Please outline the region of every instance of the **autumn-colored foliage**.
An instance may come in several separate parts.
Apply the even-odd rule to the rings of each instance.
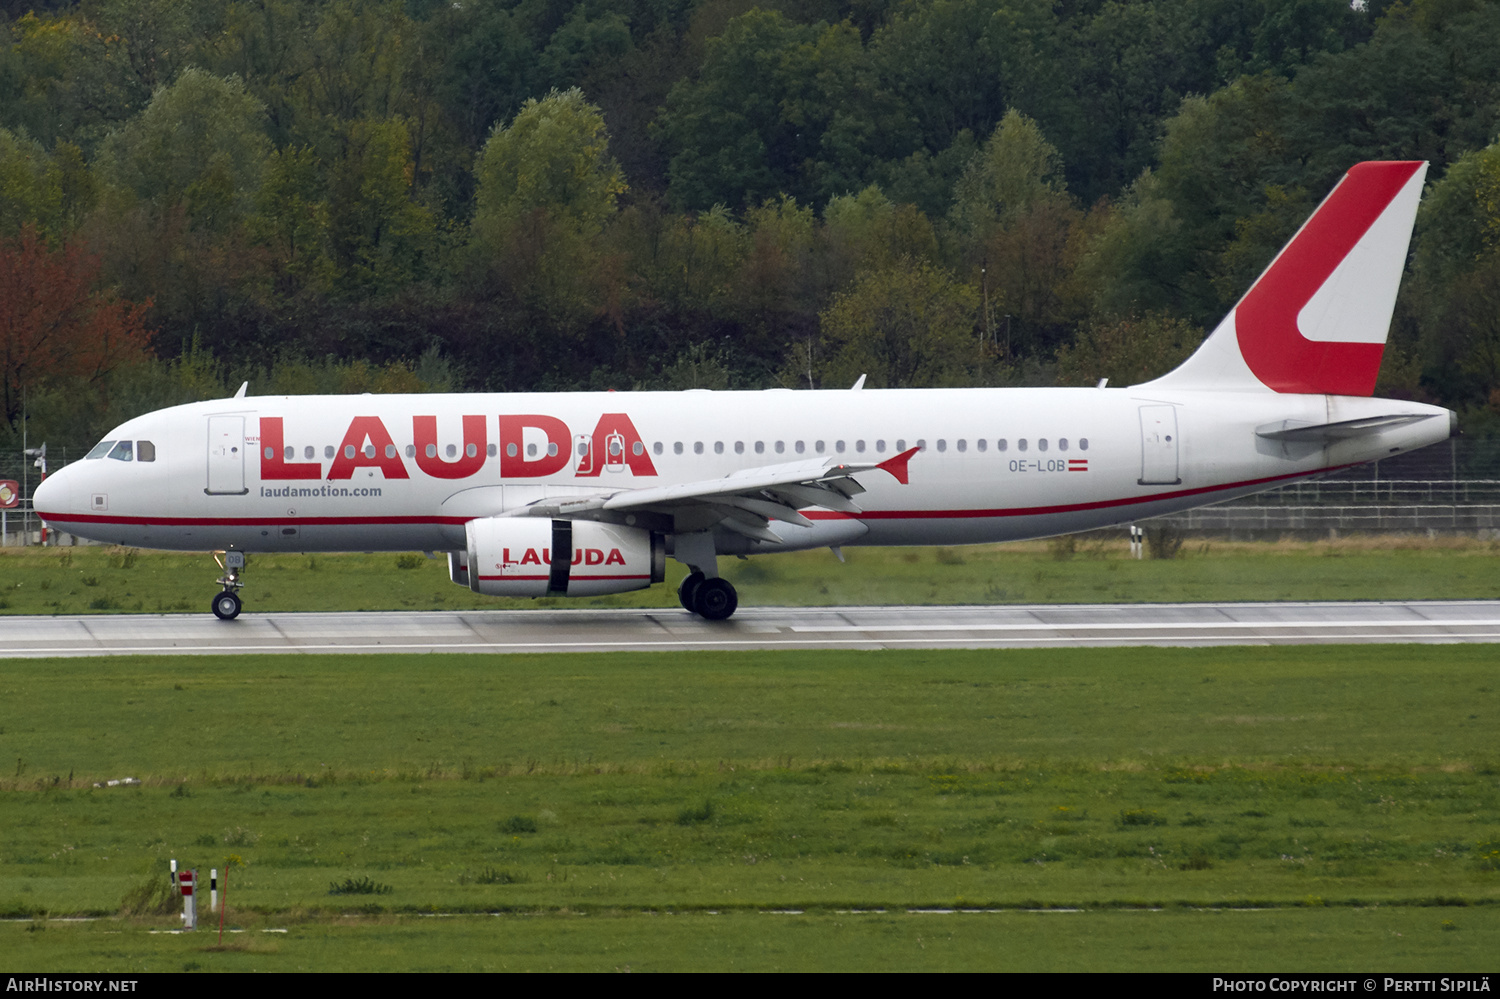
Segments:
[[[54,251],[29,224],[17,238],[0,240],[0,398],[6,421],[12,424],[20,417],[24,393],[61,379],[80,378],[95,382],[122,364],[143,358],[148,350],[149,331],[143,318],[151,303],[136,304],[95,289],[100,261],[77,241]]]

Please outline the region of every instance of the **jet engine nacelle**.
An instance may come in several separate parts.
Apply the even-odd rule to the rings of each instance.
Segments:
[[[450,577],[456,582],[466,581],[471,590],[484,595],[538,597],[546,595],[589,596],[639,590],[665,579],[665,542],[663,536],[642,529],[601,523],[500,517],[474,520],[467,524],[467,552],[450,555]]]

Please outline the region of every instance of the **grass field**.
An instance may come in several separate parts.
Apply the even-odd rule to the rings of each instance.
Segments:
[[[994,604],[1040,602],[1126,602],[1420,599],[1490,599],[1500,594],[1500,540],[1381,536],[1333,541],[1264,543],[1190,542],[1174,560],[1130,560],[1124,539],[1097,538],[957,548],[845,549],[846,565],[825,550],[721,561],[721,570],[739,587],[742,605]],[[359,611],[565,606],[676,606],[676,585],[685,569],[669,561],[668,583],[629,594],[584,600],[505,600],[479,596],[448,581],[446,561],[413,554],[252,556],[243,594],[247,611]],[[100,547],[52,548],[0,548],[0,614],[147,612],[206,612],[219,570],[206,555],[151,552]]]
[[[1500,698],[1493,646],[1391,646],[1251,649],[629,655],[271,657],[0,661],[0,797],[0,911],[21,922],[0,924],[0,966],[7,970],[77,969],[816,968],[1492,969],[1500,946]],[[204,870],[232,862],[228,950],[209,950],[212,940],[151,935],[173,918],[149,913],[170,857]],[[907,909],[955,907],[1004,912],[918,916]],[[39,918],[70,914],[112,917],[84,925]],[[129,775],[141,786],[93,787]]]

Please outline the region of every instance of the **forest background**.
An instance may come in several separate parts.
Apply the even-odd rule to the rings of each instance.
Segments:
[[[845,387],[866,372],[871,386],[1131,383],[1164,371],[1188,354],[1349,166],[1367,158],[1429,159],[1432,167],[1377,393],[1457,408],[1470,434],[1500,433],[1500,3],[1484,0],[1161,0],[1154,2],[1019,0],[408,0],[100,0],[0,3],[0,448],[19,447],[23,409],[30,439],[85,448],[119,420],[154,408],[227,394],[247,378],[255,392]]]

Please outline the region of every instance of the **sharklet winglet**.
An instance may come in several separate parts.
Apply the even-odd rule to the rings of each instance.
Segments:
[[[886,471],[893,475],[899,483],[905,485],[909,484],[908,464],[912,456],[921,449],[915,446],[880,463],[876,467]]]

